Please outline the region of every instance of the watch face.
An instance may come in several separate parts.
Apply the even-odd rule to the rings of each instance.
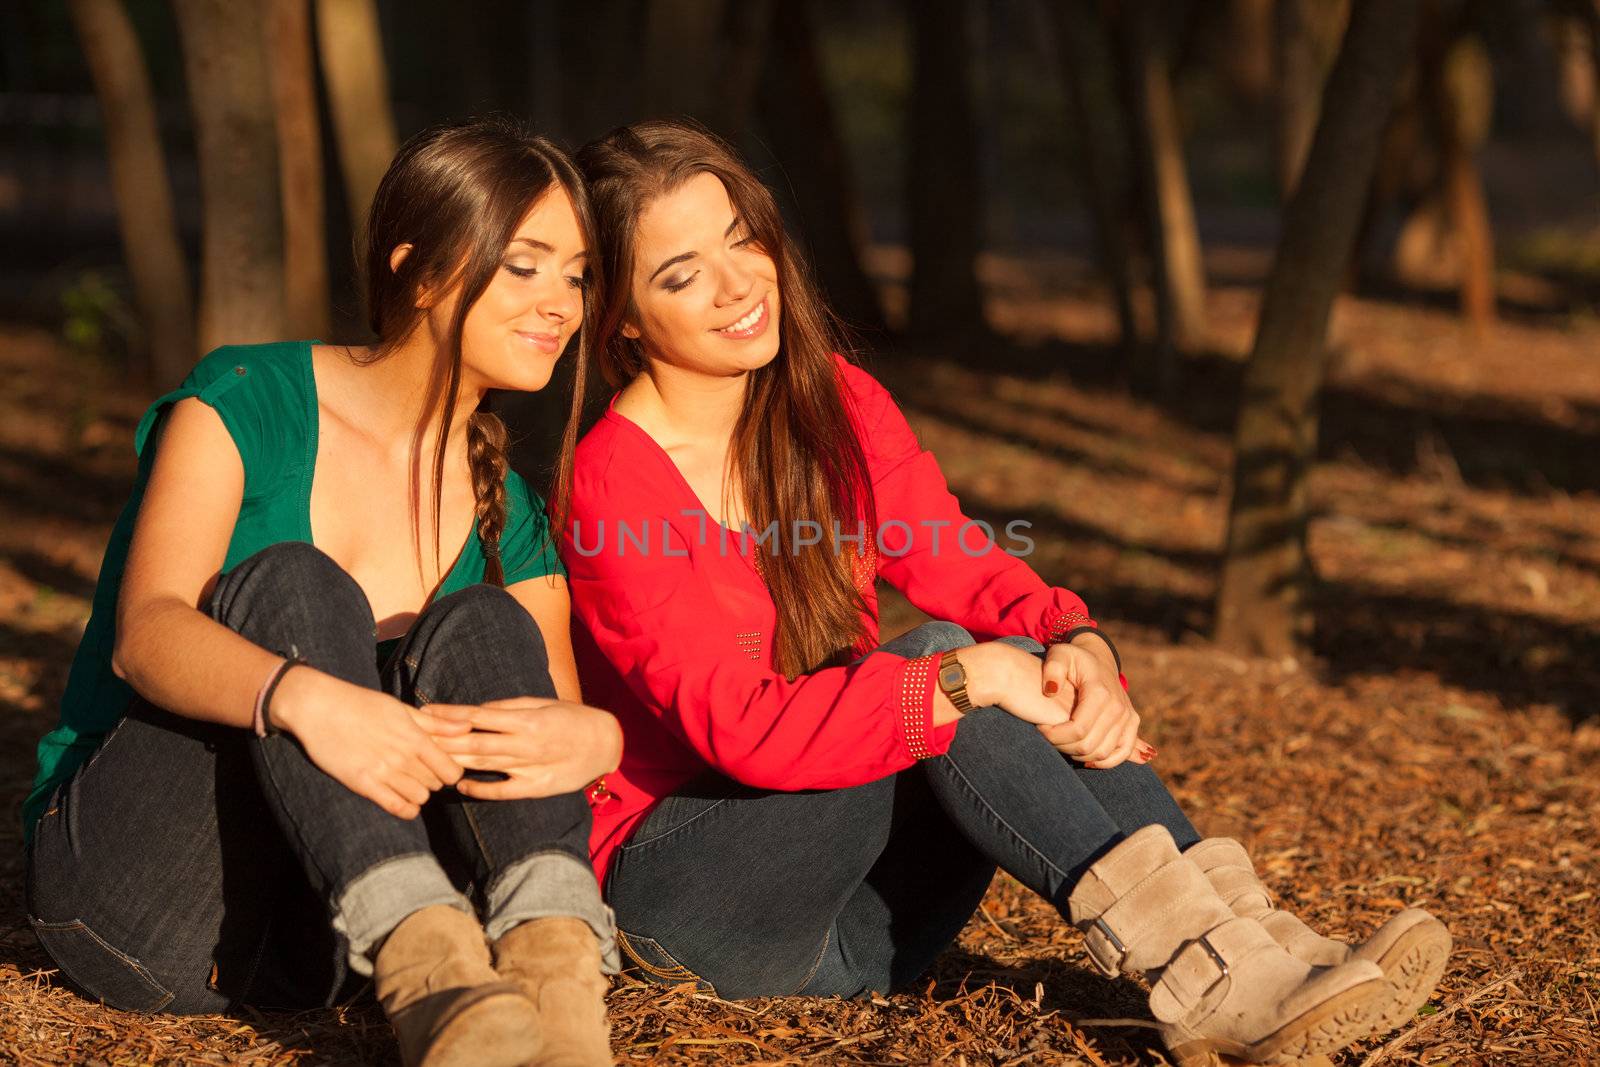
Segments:
[[[948,690],[958,687],[964,683],[965,679],[964,668],[958,663],[954,663],[940,672],[939,679],[941,688]]]

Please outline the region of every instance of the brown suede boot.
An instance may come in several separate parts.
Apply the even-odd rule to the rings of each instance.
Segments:
[[[551,917],[529,920],[511,929],[494,943],[495,966],[502,978],[514,982],[537,1009],[537,1051],[527,1062],[538,1067],[610,1067],[614,1062],[611,1054],[605,1000],[608,984],[602,972],[600,946],[595,933],[585,921],[568,917]]]
[[[1423,909],[1406,909],[1389,920],[1364,942],[1353,946],[1319,935],[1292,913],[1276,908],[1270,893],[1258,877],[1249,855],[1239,842],[1224,837],[1202,840],[1184,853],[1205,872],[1215,889],[1235,914],[1256,919],[1293,956],[1315,966],[1333,966],[1352,960],[1369,960],[1381,969],[1390,988],[1389,995],[1376,1001],[1382,1008],[1374,1019],[1374,1034],[1384,1034],[1411,1020],[1439,983],[1453,943],[1445,925]]]
[[[1068,904],[1072,921],[1084,930],[1086,949],[1104,974],[1145,972],[1152,984],[1149,1002],[1165,1042],[1180,1067],[1205,1067],[1228,1055],[1253,1063],[1287,1063],[1337,1050],[1368,1032],[1372,998],[1384,989],[1381,970],[1369,962],[1355,961],[1331,968],[1314,968],[1288,954],[1256,921],[1234,915],[1195,864],[1179,853],[1167,829],[1156,824],[1139,830],[1096,862],[1074,888]]]
[[[526,1062],[535,1045],[540,1013],[514,984],[501,980],[492,967],[484,932],[476,918],[446,904],[424,908],[407,917],[385,940],[374,961],[375,992],[395,1031],[405,1067],[516,1067]]]

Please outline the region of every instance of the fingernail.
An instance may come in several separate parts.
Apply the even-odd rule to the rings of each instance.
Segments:
[[[1044,691],[1045,695],[1053,695],[1058,691],[1059,685],[1054,681],[1047,681],[1044,686]]]

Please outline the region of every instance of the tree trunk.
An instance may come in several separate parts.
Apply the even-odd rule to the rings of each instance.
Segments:
[[[559,7],[559,31],[562,43],[562,65],[568,90],[563,109],[568,135],[578,144],[600,137],[616,126],[638,120],[652,113],[641,109],[641,53],[643,45],[641,27],[648,21],[642,0],[587,0],[582,4],[565,3]]]
[[[268,10],[268,43],[274,97],[283,207],[287,313],[292,336],[304,338],[326,337],[329,326],[329,276],[325,232],[324,179],[310,18],[309,0],[271,0]]]
[[[1174,14],[1166,0],[1130,0],[1120,9],[1121,41],[1129,120],[1149,250],[1156,282],[1158,334],[1154,363],[1141,375],[1144,385],[1168,396],[1176,387],[1178,350],[1198,349],[1206,343],[1205,284],[1201,247],[1173,94],[1169,33]]]
[[[1318,0],[1278,0],[1275,15],[1274,51],[1278,106],[1276,127],[1277,171],[1280,194],[1285,204],[1294,191],[1315,129],[1321,97],[1321,80],[1310,30],[1311,13],[1307,9]]]
[[[286,315],[283,213],[280,205],[277,136],[266,54],[266,26],[262,7],[228,0],[174,0],[194,121],[203,209],[200,335],[201,347],[280,340],[290,333]]]
[[[887,328],[877,290],[861,264],[868,236],[865,214],[852,181],[848,157],[819,64],[816,35],[809,0],[785,0],[778,7],[771,28],[771,58],[758,95],[763,138],[783,168],[784,180],[776,184],[792,195],[801,231],[816,275],[835,311],[850,325],[879,333]]]
[[[977,133],[973,99],[971,57],[976,45],[970,0],[924,0],[911,6],[912,64],[907,185],[912,269],[908,320],[911,333],[925,337],[958,338],[984,334],[983,302],[976,271],[976,259],[981,248],[983,212],[977,157]]]
[[[1486,199],[1477,164],[1477,154],[1488,136],[1492,106],[1492,76],[1487,55],[1474,37],[1459,38],[1445,53],[1437,89],[1442,132],[1445,200],[1460,252],[1460,301],[1463,314],[1475,333],[1481,337],[1491,329],[1496,318],[1493,236]]]
[[[1274,91],[1273,46],[1275,9],[1281,6],[1286,0],[1229,0],[1227,13],[1229,34],[1232,44],[1220,58],[1223,76],[1231,94],[1253,110],[1269,99]]]
[[[398,148],[398,139],[389,96],[387,65],[380,35],[376,0],[316,0],[317,38],[323,76],[327,91],[352,228],[358,238],[364,231],[365,217],[376,189]]]
[[[763,75],[772,53],[781,42],[774,40],[773,28],[777,5],[774,0],[741,0],[730,12],[730,23],[719,75],[720,97],[713,109],[711,121],[714,128],[735,145],[739,144],[750,126],[753,112],[757,106]],[[783,5],[784,8],[803,6],[803,0]],[[807,44],[814,48],[809,36],[810,26],[806,24]]]
[[[197,356],[190,278],[179,235],[156,116],[152,86],[139,44],[121,0],[71,0],[69,7],[97,93],[102,113],[123,254],[147,337],[152,383],[164,391],[180,381]]]
[[[1234,486],[1217,610],[1216,637],[1220,644],[1247,652],[1275,656],[1299,656],[1308,649],[1312,625],[1309,601],[1311,574],[1306,545],[1308,474],[1316,452],[1318,404],[1326,367],[1326,327],[1352,246],[1386,122],[1416,34],[1421,0],[1355,0],[1346,36],[1328,84],[1304,174],[1286,209],[1274,264],[1266,286],[1254,348],[1244,376],[1235,441]]]
[[[720,36],[724,6],[722,0],[654,0],[648,6],[644,55],[646,102],[652,117],[693,117],[709,124],[717,84],[712,83],[718,69]]]
[[[1094,221],[1097,255],[1116,304],[1122,345],[1131,354],[1140,342],[1133,297],[1138,288],[1134,253],[1127,230],[1124,193],[1128,186],[1128,160],[1126,132],[1116,118],[1114,73],[1102,58],[1110,53],[1108,35],[1094,0],[1062,0],[1048,4],[1077,137],[1080,181]]]

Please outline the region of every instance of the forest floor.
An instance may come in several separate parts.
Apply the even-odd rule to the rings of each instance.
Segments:
[[[952,361],[885,355],[871,365],[893,387],[969,510],[998,524],[1026,518],[1037,545],[1031,563],[1051,581],[1079,590],[1119,640],[1159,769],[1204,833],[1242,838],[1285,903],[1332,935],[1359,937],[1405,905],[1426,906],[1449,924],[1457,944],[1441,987],[1413,1023],[1343,1054],[1338,1063],[1600,1063],[1600,461],[1600,321],[1518,300],[1488,339],[1466,336],[1450,309],[1422,299],[1343,298],[1334,317],[1335,367],[1322,418],[1322,457],[1312,476],[1312,552],[1319,575],[1317,660],[1303,665],[1236,658],[1206,642],[1227,505],[1231,423],[1262,263],[1213,261],[1212,350],[1188,360],[1177,401],[1136,400],[1120,384],[1104,296],[1051,288],[1048,265],[988,264],[999,342]],[[131,430],[146,401],[43,329],[0,325],[0,707],[0,1063],[392,1063],[394,1048],[378,1009],[186,1018],[136,1016],[101,1008],[70,993],[33,939],[24,914],[18,807],[33,770],[33,744],[50,726],[89,602],[105,538],[131,484]],[[1145,1018],[1138,982],[1105,980],[1087,967],[1075,932],[1003,874],[955,945],[913,991],[863,1001],[775,999],[736,1003],[619,981],[610,997],[614,1050],[623,1063],[1131,1064],[1164,1062]],[[886,632],[912,624],[915,613],[892,602]]]

